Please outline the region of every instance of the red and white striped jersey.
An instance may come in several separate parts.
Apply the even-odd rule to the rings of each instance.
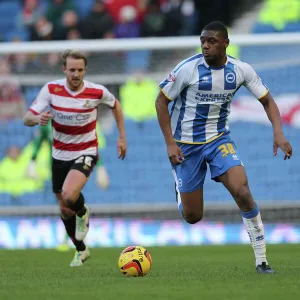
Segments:
[[[75,92],[70,90],[67,86],[66,79],[59,80],[47,83],[41,90],[36,99],[30,108],[31,112],[37,115],[43,112],[49,107],[53,116],[52,124],[53,134],[53,145],[52,154],[53,158],[60,160],[69,161],[77,158],[82,155],[97,155],[98,151],[98,145],[96,133],[97,111],[98,105],[103,104],[113,108],[116,102],[115,98],[104,86],[85,81],[82,89]]]

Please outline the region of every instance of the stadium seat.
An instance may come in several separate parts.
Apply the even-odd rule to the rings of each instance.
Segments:
[[[272,33],[276,32],[275,28],[271,24],[255,23],[255,24],[251,31],[253,32],[251,33],[261,34],[268,33]]]
[[[0,193],[0,206],[8,206],[13,205],[13,199],[12,195],[4,193]]]
[[[4,34],[4,40],[9,42],[10,41],[15,40],[13,39],[18,39],[22,41],[26,41],[29,40],[29,34],[27,30],[25,29],[21,30],[15,30],[9,31]]]
[[[284,28],[283,31],[284,32],[300,32],[300,22],[295,22],[293,23],[287,23]]]

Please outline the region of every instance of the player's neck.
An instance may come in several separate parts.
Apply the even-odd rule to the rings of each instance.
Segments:
[[[210,66],[208,67],[215,68],[220,68],[224,67],[227,61],[227,56],[225,53],[225,56],[219,57],[221,58],[213,62],[205,62]]]
[[[83,88],[84,84],[84,82],[81,83],[80,86],[76,87],[72,86],[67,80],[67,85],[68,89],[72,91],[72,92],[76,92],[81,90]]]

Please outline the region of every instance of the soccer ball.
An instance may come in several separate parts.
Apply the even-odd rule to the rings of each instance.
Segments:
[[[150,270],[152,263],[152,259],[150,253],[144,248],[140,246],[129,246],[122,251],[119,257],[118,265],[121,272],[123,276],[130,277],[145,276]]]

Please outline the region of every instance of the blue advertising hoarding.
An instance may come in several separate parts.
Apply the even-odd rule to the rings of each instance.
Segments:
[[[182,220],[171,220],[165,221],[161,220],[129,219],[112,219],[92,218],[90,225],[90,230],[86,242],[91,247],[123,247],[129,245],[157,246],[172,245],[212,245],[235,244],[249,244],[249,239],[242,223],[236,224],[205,222],[193,225],[189,225]],[[0,248],[13,249],[42,248],[54,248],[64,240],[65,232],[62,222],[59,218],[22,218],[0,218]],[[300,224],[265,224],[265,235],[269,244],[286,243],[300,243]]]

